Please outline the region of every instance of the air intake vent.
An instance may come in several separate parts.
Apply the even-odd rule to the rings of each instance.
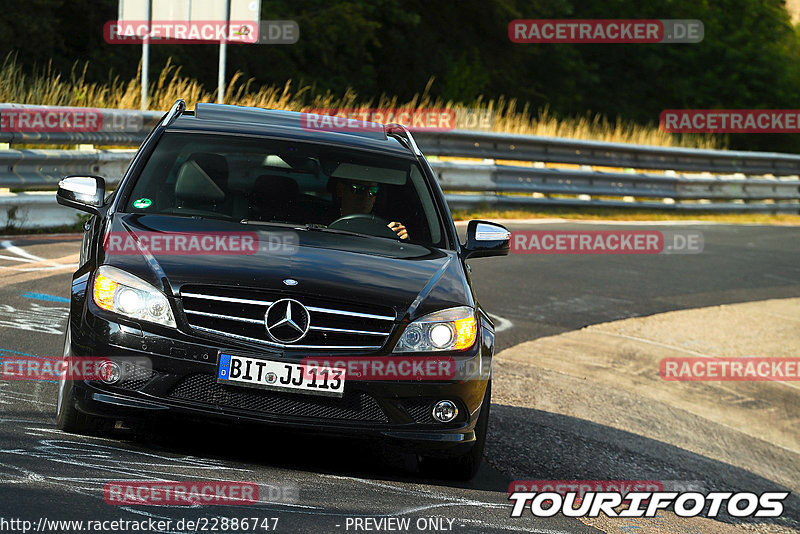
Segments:
[[[363,392],[346,392],[343,398],[321,397],[233,387],[217,383],[213,375],[195,374],[184,378],[169,392],[169,397],[210,405],[229,407],[261,413],[331,420],[367,421],[372,422],[388,422],[387,417],[374,398]]]

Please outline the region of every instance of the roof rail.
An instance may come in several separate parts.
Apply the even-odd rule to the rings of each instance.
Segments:
[[[423,155],[416,143],[411,133],[406,126],[396,123],[392,123],[384,125],[384,131],[387,136],[394,134],[399,136],[406,140],[412,153],[417,156],[421,156]]]
[[[186,104],[184,99],[178,99],[164,117],[163,122],[163,127],[168,127],[175,119],[179,117],[186,108]]]

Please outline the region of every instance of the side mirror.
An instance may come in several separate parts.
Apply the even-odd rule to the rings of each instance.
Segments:
[[[503,226],[499,224],[487,221],[477,220],[473,220],[468,223],[466,242],[464,246],[464,258],[470,258],[508,255],[509,251],[510,232]]]
[[[68,176],[60,181],[56,197],[59,204],[74,208],[95,215],[99,214],[99,209],[103,204],[105,196],[105,182],[104,178],[97,176]]]

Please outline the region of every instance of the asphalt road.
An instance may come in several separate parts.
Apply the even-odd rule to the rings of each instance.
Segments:
[[[454,520],[428,532],[595,532],[573,518],[509,518],[508,479],[486,464],[474,480],[466,485],[426,478],[409,471],[400,459],[371,444],[286,434],[248,427],[221,428],[180,425],[133,439],[81,437],[60,433],[54,426],[56,383],[2,381],[0,391],[0,518],[22,518],[37,524],[40,520],[171,519],[174,524],[181,519],[236,517],[278,518],[276,532],[347,532],[348,518],[411,517],[412,530],[427,517]],[[472,261],[473,282],[482,305],[502,319],[503,331],[498,334],[498,350],[526,341],[596,323],[678,309],[800,295],[800,245],[795,227],[691,226],[705,234],[705,252],[698,255],[521,255]],[[78,238],[29,236],[0,241],[0,358],[19,353],[41,356],[58,356],[62,350],[70,269],[64,267],[78,251]],[[117,480],[237,480],[273,485],[290,483],[300,489],[297,503],[260,503],[246,507],[220,506],[195,507],[113,506],[103,502],[103,484]],[[491,425],[490,439],[511,439],[515,425],[536,424],[512,418],[499,407],[502,417]],[[596,442],[575,443],[584,460],[560,469],[564,479],[587,479],[580,467],[587,455],[604,453],[592,450]],[[536,229],[586,228],[578,224],[550,224]],[[547,451],[531,450],[529,454],[546,455]]]
[[[704,253],[680,255],[553,255],[513,254],[501,259],[487,258],[471,261],[474,286],[479,300],[491,312],[511,321],[514,327],[498,336],[499,349],[503,349],[525,341],[576,329],[592,324],[683,309],[768,299],[800,296],[800,228],[788,227],[709,225],[676,226],[563,223],[564,224],[508,225],[510,230],[598,230],[625,229],[703,232]]]

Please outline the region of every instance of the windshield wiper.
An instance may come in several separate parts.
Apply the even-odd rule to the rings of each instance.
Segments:
[[[355,236],[362,237],[375,237],[369,235],[338,229],[330,228],[325,225],[314,223],[308,223],[306,224],[300,225],[303,229],[313,231],[318,231],[322,232],[339,234]]]
[[[330,228],[325,225],[316,223],[294,223],[271,221],[265,221],[242,219],[240,224],[288,227],[300,230],[315,231],[361,237],[376,237],[370,235],[338,229]]]
[[[296,228],[305,226],[302,224],[285,222],[275,221],[262,221],[258,220],[242,219],[239,224],[252,225],[257,225],[276,226]]]

